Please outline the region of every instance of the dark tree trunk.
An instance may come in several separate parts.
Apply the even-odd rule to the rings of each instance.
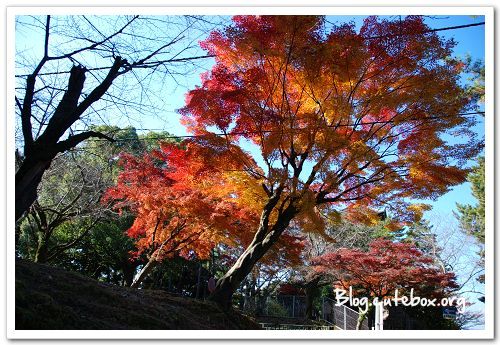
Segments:
[[[50,155],[46,160],[29,158],[23,161],[19,169],[16,174],[15,183],[15,221],[19,220],[22,216],[29,208],[33,204],[37,197],[37,188],[45,171],[50,167],[51,161],[55,156]]]
[[[306,319],[313,319],[314,300],[318,295],[318,282],[317,280],[313,280],[313,281],[306,285],[305,289],[306,303],[306,316],[305,314]]]
[[[120,69],[127,61],[117,56],[105,79],[96,87],[79,103],[85,80],[86,69],[81,66],[72,66],[67,87],[53,114],[50,118],[44,131],[37,139],[33,137],[31,121],[36,79],[38,72],[47,59],[46,55],[33,74],[27,77],[26,90],[21,111],[21,119],[24,142],[24,160],[16,173],[15,220],[19,220],[37,198],[37,189],[44,173],[50,166],[52,161],[58,153],[68,151],[90,137],[96,137],[113,140],[104,134],[91,131],[84,132],[74,135],[70,135],[67,139],[60,141],[65,132],[70,128],[91,105],[103,96],[119,73]]]
[[[35,256],[34,261],[38,263],[46,263],[48,258],[48,237],[47,239],[45,235],[41,235],[43,236],[40,238]]]
[[[269,231],[267,231],[267,220],[273,206],[265,208],[261,217],[261,222],[252,242],[238,259],[228,272],[221,278],[217,281],[216,288],[212,294],[210,299],[216,303],[224,310],[229,310],[231,307],[233,294],[245,278],[251,271],[257,261],[265,255],[272,245],[276,243],[280,236],[287,227],[292,219],[298,212],[297,208],[291,203],[280,215],[275,223]]]
[[[202,267],[200,262],[199,264],[197,276],[196,292],[195,297],[197,299],[199,299],[201,294],[201,285]]]
[[[125,286],[130,286],[133,282],[134,274],[136,270],[137,266],[137,264],[134,260],[134,262],[129,262],[128,258],[125,258],[122,265],[123,278],[123,282]]]
[[[255,310],[255,314],[256,316],[260,316],[264,315],[265,307],[266,297],[263,295],[261,290],[258,290],[256,295],[255,298],[255,306],[256,304]]]

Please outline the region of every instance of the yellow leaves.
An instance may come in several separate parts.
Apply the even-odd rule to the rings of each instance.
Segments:
[[[316,113],[319,109],[319,105],[317,100],[316,100],[312,97],[306,97],[306,98],[302,100],[302,107],[301,105],[302,110],[306,113]]]
[[[415,166],[411,166],[409,169],[409,177],[417,180],[424,179],[426,175],[424,171],[419,168],[421,167]]]
[[[327,213],[328,220],[327,221],[329,225],[334,226],[338,225],[342,223],[342,213],[336,210],[332,210]]]
[[[320,207],[315,205],[315,197],[314,193],[310,191],[306,191],[303,195],[302,199],[299,206],[301,210],[297,217],[299,223],[304,232],[307,232],[320,234],[324,233],[325,225],[325,220],[321,213]]]
[[[351,204],[347,209],[346,218],[350,221],[354,222],[358,222],[368,226],[374,226],[378,224],[381,219],[378,213],[374,210],[364,205],[358,204]]]
[[[413,216],[414,221],[417,222],[421,220],[424,212],[430,210],[432,207],[428,204],[424,204],[421,203],[417,204],[413,204],[407,207],[408,210]]]
[[[357,156],[367,151],[367,146],[365,142],[360,140],[358,140],[350,144],[349,148],[352,153],[353,156]]]
[[[262,181],[255,178],[243,171],[229,171],[224,173],[222,178],[223,182],[218,190],[214,192],[222,196],[232,194],[234,195],[234,200],[242,206],[250,206],[258,210],[262,209],[265,199],[266,201],[267,196],[261,185]]]

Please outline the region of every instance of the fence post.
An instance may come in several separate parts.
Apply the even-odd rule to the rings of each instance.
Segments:
[[[384,322],[384,309],[382,301],[381,300],[379,310],[380,314],[379,319],[380,324],[380,328],[378,329],[383,330],[384,328],[383,324]]]
[[[347,330],[347,322],[346,311],[346,307],[344,304],[343,308],[344,324],[344,330]]]
[[[322,300],[322,319],[325,320],[326,320],[325,313],[325,308],[324,306],[325,298],[323,295]]]

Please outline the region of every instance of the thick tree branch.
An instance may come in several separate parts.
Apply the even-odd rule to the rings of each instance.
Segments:
[[[122,57],[117,56],[113,64],[104,80],[83,100],[77,108],[74,116],[78,119],[91,105],[102,97],[112,84],[114,80],[119,74],[119,69],[123,66],[127,64],[127,60],[120,58]]]
[[[85,80],[85,75],[86,69],[81,66],[73,66],[70,75],[68,82],[68,87],[57,107],[53,115],[49,121],[47,127],[37,141],[45,145],[46,143],[55,144],[64,133],[77,119],[74,115],[77,104],[82,92]]]
[[[68,139],[61,141],[56,144],[56,148],[57,152],[64,152],[76,146],[80,143],[89,138],[93,137],[98,138],[105,139],[111,142],[115,142],[114,139],[102,133],[97,132],[93,131],[89,131],[81,133],[75,135],[69,136]]]

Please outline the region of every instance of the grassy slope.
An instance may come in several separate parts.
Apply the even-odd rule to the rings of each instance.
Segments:
[[[139,290],[102,283],[75,273],[52,267],[19,260],[16,263],[16,329],[260,329],[257,323],[234,311],[224,313],[213,303],[174,296],[162,291],[146,290]]]

